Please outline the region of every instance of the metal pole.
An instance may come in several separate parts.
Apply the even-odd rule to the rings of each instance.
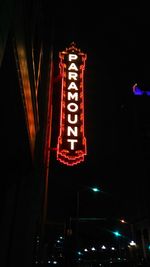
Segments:
[[[79,233],[79,213],[80,199],[80,194],[78,190],[77,193],[77,205],[76,209],[77,207],[76,214],[76,247],[78,247],[78,239],[79,235],[78,237]]]
[[[77,207],[76,214],[76,242],[75,249],[76,247],[76,252],[77,254],[79,243],[79,215],[80,211],[79,213],[80,205],[80,193],[78,189],[77,194],[77,205],[76,209]],[[79,266],[78,259],[77,261],[77,267]]]
[[[77,205],[76,216],[78,221],[79,219],[79,204],[80,198],[79,200],[80,195],[79,197],[79,191],[77,191]]]

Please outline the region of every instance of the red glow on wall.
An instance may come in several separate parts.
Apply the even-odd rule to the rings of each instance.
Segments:
[[[67,47],[66,50],[59,53],[60,63],[59,65],[61,78],[62,79],[61,86],[61,100],[60,123],[60,128],[57,146],[57,159],[64,164],[71,166],[79,163],[84,161],[84,157],[87,153],[86,139],[84,135],[84,78],[85,62],[87,58],[86,54],[82,53],[76,46],[73,42],[68,49]]]

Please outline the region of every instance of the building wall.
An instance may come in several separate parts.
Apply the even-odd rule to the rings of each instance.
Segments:
[[[7,21],[8,27],[4,30],[5,40],[5,46],[3,44],[0,65],[1,104],[1,145],[2,165],[1,169],[2,175],[2,182],[1,191],[2,201],[0,207],[1,214],[0,221],[1,248],[0,252],[1,266],[14,266],[19,265],[28,267],[32,265],[33,255],[33,239],[42,221],[43,213],[42,214],[44,200],[45,188],[45,182],[49,161],[49,151],[50,139],[51,123],[51,102],[52,94],[47,92],[53,88],[49,81],[52,79],[50,47],[44,43],[44,36],[42,32],[42,20],[41,9],[42,1],[25,1],[21,0],[16,7],[15,2],[10,1],[5,9],[3,15],[3,20],[1,25]],[[7,16],[8,11],[12,8],[11,3],[13,6],[14,14],[11,20]],[[48,117],[50,119],[48,128],[47,125]],[[44,159],[44,154],[47,160]]]

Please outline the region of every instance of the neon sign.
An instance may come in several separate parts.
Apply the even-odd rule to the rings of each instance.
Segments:
[[[134,95],[145,95],[150,96],[150,91],[144,91],[136,85],[138,84],[136,83],[135,83],[132,88]]]
[[[76,46],[73,42],[70,47],[63,51],[59,53],[60,62],[59,64],[61,79],[61,100],[60,123],[60,128],[57,146],[57,159],[65,165],[72,166],[81,162],[84,161],[84,156],[87,154],[86,139],[84,135],[84,78],[85,62],[87,58],[86,54],[82,53]]]

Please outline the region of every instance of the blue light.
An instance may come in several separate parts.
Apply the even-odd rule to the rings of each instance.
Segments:
[[[135,95],[143,95],[144,92],[139,88],[140,87],[135,86],[133,92]]]
[[[101,190],[96,187],[92,188],[92,191],[95,192],[101,192],[99,191]]]
[[[116,231],[114,232],[113,232],[115,236],[119,237],[120,236],[122,235],[117,231]]]
[[[132,87],[134,95],[145,95],[150,96],[150,91],[144,91],[140,89],[137,85],[137,83]]]

